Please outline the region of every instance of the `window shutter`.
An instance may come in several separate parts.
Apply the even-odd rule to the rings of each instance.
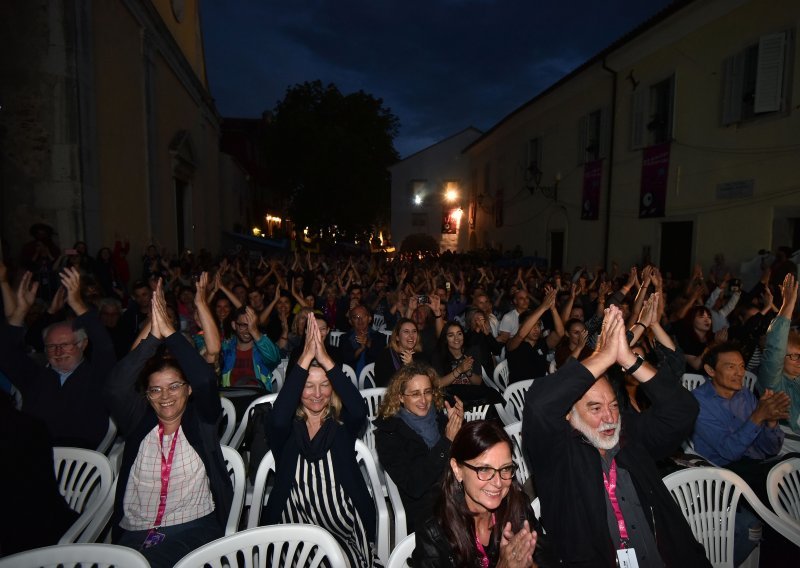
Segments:
[[[644,147],[645,114],[648,102],[647,97],[648,93],[646,88],[641,88],[633,92],[633,101],[631,123],[631,149],[637,149]]]
[[[722,111],[721,122],[723,126],[738,122],[741,118],[742,108],[745,54],[742,51],[726,59],[723,63],[723,74]]]
[[[584,115],[580,117],[578,125],[577,152],[577,164],[580,165],[584,163],[586,158],[586,148],[588,144],[588,115]]]
[[[784,65],[784,56],[786,41],[786,34],[782,32],[762,36],[759,41],[759,50],[758,54],[756,88],[755,93],[754,112],[759,113],[777,111],[781,109],[781,101]]]
[[[599,136],[599,158],[607,158],[609,154],[610,135],[611,123],[610,124],[611,116],[611,106],[607,106],[601,109],[600,133]]]

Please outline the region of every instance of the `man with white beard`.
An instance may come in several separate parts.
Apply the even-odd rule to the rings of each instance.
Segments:
[[[691,432],[698,410],[697,402],[680,384],[684,358],[671,346],[657,345],[661,363],[657,370],[632,352],[626,341],[624,322],[618,307],[607,308],[596,351],[581,362],[570,361],[555,373],[535,380],[527,394],[523,414],[522,441],[541,503],[543,525],[563,566],[608,567],[634,553],[640,567],[679,566],[683,568],[710,565],[704,552],[663,483],[654,461],[670,454]],[[605,374],[614,363],[636,379],[653,405],[644,412],[620,411],[616,396]]]

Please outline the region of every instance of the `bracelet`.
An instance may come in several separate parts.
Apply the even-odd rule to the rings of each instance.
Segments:
[[[634,323],[632,327],[638,326],[642,326],[645,331],[647,328],[647,326],[642,323],[638,321],[635,323]]]
[[[645,361],[640,355],[637,355],[636,362],[626,369],[624,368],[622,369],[624,373],[632,375],[638,370]]]

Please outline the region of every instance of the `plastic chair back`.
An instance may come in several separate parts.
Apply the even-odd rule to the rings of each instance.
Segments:
[[[370,363],[365,365],[361,372],[359,376],[358,382],[358,386],[359,390],[367,389],[375,387],[374,375],[375,363]]]
[[[373,450],[358,438],[355,442],[355,449],[356,459],[363,471],[366,470],[367,476],[366,482],[375,503],[377,522],[376,532],[377,538],[377,553],[383,564],[387,562],[390,554],[389,535],[390,524],[389,513],[384,496],[381,479],[378,468],[377,459],[373,454]]]
[[[91,567],[100,568],[149,568],[150,564],[141,553],[131,548],[108,544],[68,544],[44,547],[23,552],[0,559],[0,568],[59,567],[64,568]]]
[[[496,366],[493,375],[494,382],[498,385],[500,392],[503,393],[508,386],[509,380],[509,369],[507,360],[503,359],[505,360],[499,362]]]
[[[770,505],[777,515],[783,520],[797,524],[800,531],[800,458],[795,458],[788,459],[777,464],[771,469],[767,477],[767,489]]]
[[[368,408],[367,425],[366,429],[361,439],[370,449],[373,453],[373,455],[377,455],[375,449],[376,449],[374,432],[375,428],[373,421],[377,418],[379,409],[386,391],[385,387],[379,387],[361,390],[360,394],[366,403]]]
[[[387,568],[405,568],[409,566],[408,560],[410,560],[416,545],[415,536],[414,532],[406,537],[396,545],[389,559],[387,566]]]
[[[222,408],[222,417],[221,419],[224,423],[224,428],[219,437],[219,441],[220,445],[227,445],[233,436],[236,425],[236,412],[233,403],[228,399],[224,397],[220,397],[220,400]]]
[[[757,376],[753,372],[749,371],[745,371],[744,386],[748,388],[753,393],[757,384]]]
[[[532,384],[534,379],[525,380],[513,383],[506,388],[503,394],[505,401],[505,411],[516,420],[521,420],[525,397],[527,391]]]
[[[681,378],[681,383],[687,390],[691,391],[705,383],[706,378],[702,375],[698,374],[685,373]]]
[[[270,475],[275,473],[276,469],[276,465],[273,452],[269,451],[264,457],[258,467],[253,485],[252,499],[247,519],[246,527],[249,529],[259,526],[262,509],[267,504],[269,493],[267,488]]]
[[[230,511],[225,530],[226,536],[237,532],[242,511],[244,501],[246,486],[246,478],[243,459],[234,448],[223,445],[221,448],[226,468],[230,477],[234,492]]]
[[[373,314],[372,329],[376,331],[383,331],[386,327],[384,316],[381,314]]]
[[[271,386],[272,390],[272,393],[278,393],[282,387],[284,383],[285,375],[285,371],[278,367],[272,371],[272,382]]]
[[[384,478],[390,503],[393,511],[394,519],[394,542],[398,543],[404,539],[407,535],[406,514],[399,491],[396,485],[390,477],[388,472],[384,472]]]
[[[344,333],[343,331],[329,331],[327,338],[330,345],[334,347],[339,347],[340,339]]]
[[[277,393],[272,393],[258,397],[249,404],[242,417],[239,425],[231,439],[228,445],[237,450],[241,445],[245,435],[251,414],[251,412],[256,405],[266,403],[273,403],[277,397]]]
[[[468,411],[464,411],[464,421],[467,422],[477,420],[482,420],[486,418],[486,414],[490,406],[491,405],[487,404],[485,405],[477,406]]]
[[[81,448],[63,447],[53,447],[55,473],[60,492],[69,506],[80,515],[79,517],[60,539],[58,544],[66,544],[78,542],[83,532],[100,509],[113,485],[114,475],[109,459],[101,453]]]
[[[116,424],[110,416],[109,418],[109,422],[107,431],[103,439],[100,443],[96,449],[96,451],[102,454],[107,454],[115,440],[118,430]]]
[[[800,545],[800,531],[778,517],[763,504],[743,479],[727,469],[699,467],[681,470],[666,476],[663,481],[674,498],[692,530],[695,537],[704,547],[709,561],[716,566],[734,567],[734,531],[736,510],[740,497],[743,497],[753,511],[774,529],[796,545]]]
[[[351,381],[354,387],[358,388],[359,384],[358,378],[356,374],[354,369],[350,366],[346,364],[342,364],[342,371]]]
[[[224,566],[294,566],[312,568],[323,566],[347,566],[344,553],[334,538],[325,530],[317,526],[300,524],[279,524],[270,526],[253,528],[210,542],[187,555],[176,564],[174,568],[195,568],[205,566],[220,568]]]
[[[530,476],[530,469],[525,458],[522,443],[521,432],[522,422],[517,422],[513,424],[505,426],[504,429],[512,440],[513,445],[512,452],[512,456],[515,463],[518,467],[516,474],[517,480],[522,486]]]

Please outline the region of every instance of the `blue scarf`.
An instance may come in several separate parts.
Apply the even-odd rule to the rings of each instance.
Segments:
[[[429,449],[433,447],[438,442],[441,437],[438,427],[436,407],[432,404],[428,413],[424,416],[418,416],[401,407],[399,413],[400,418],[416,433],[421,437]]]

